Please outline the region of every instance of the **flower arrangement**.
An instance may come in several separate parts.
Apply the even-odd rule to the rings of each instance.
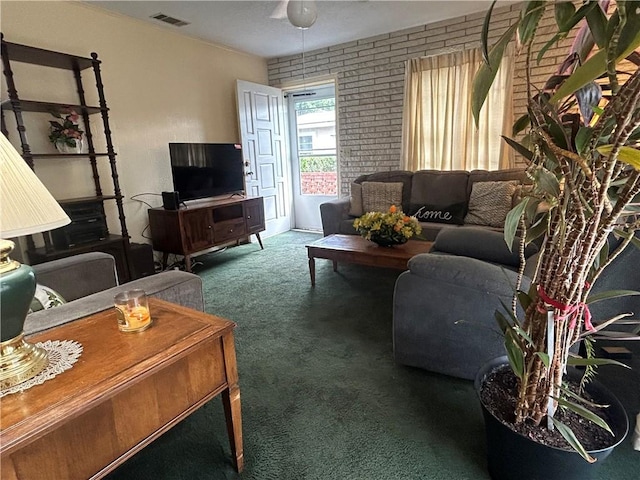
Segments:
[[[415,217],[406,215],[393,204],[386,213],[380,212],[368,212],[355,220],[353,225],[357,232],[366,239],[385,246],[404,243],[410,238],[415,235],[419,235],[422,229]]]
[[[78,124],[79,116],[74,110],[69,110],[65,116],[57,112],[52,112],[52,115],[61,120],[50,121],[50,130],[49,139],[54,144],[62,144],[71,147],[76,147],[82,138],[84,132],[80,129]]]

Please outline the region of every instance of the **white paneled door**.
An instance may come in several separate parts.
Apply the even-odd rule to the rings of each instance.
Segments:
[[[273,87],[237,80],[237,99],[240,133],[245,163],[246,185],[247,195],[251,197],[260,196],[264,198],[266,229],[264,236],[270,236],[290,230],[292,225],[289,173],[286,153],[286,141],[284,103],[282,90]]]

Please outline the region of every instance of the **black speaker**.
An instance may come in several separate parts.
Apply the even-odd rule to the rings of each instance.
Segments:
[[[131,280],[155,274],[155,270],[152,246],[148,244],[130,243],[130,260]]]
[[[178,192],[162,192],[163,208],[167,210],[178,210],[180,202]]]

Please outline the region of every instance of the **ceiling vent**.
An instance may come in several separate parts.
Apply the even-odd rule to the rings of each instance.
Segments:
[[[153,15],[150,18],[156,19],[174,26],[179,27],[185,26],[190,24],[190,22],[188,22],[160,13]]]

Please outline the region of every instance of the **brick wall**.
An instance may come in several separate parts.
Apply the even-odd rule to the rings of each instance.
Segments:
[[[337,183],[337,172],[301,172],[301,189],[303,194],[333,195],[337,195],[336,187]]]
[[[484,13],[479,13],[337,45],[305,53],[305,78],[309,80],[316,76],[335,75],[337,79],[339,134],[339,159],[341,194],[347,196],[350,182],[361,174],[399,168],[402,132],[402,119],[405,61],[411,58],[426,56],[479,46]],[[277,86],[302,80],[302,54],[271,59],[268,63],[270,85]],[[551,48],[542,64],[532,66],[533,81],[540,87],[548,76],[565,57],[570,38]],[[494,10],[490,39],[492,44],[519,15],[521,4],[515,4]],[[520,54],[516,62],[514,84],[514,109],[516,118],[526,112],[525,60]],[[551,36],[554,29],[553,8],[550,4],[539,28],[535,49],[541,48]]]

